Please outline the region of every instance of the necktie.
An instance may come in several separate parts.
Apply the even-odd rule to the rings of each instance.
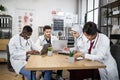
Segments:
[[[94,43],[94,42],[91,41],[90,44],[90,46],[88,50],[89,54],[91,54],[91,50]]]

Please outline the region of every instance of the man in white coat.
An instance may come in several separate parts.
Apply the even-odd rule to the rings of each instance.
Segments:
[[[37,47],[33,45],[33,43],[31,39],[30,38],[31,34],[32,36],[32,31],[33,31],[31,27],[29,25],[25,25],[27,26],[24,26],[22,32],[19,34],[11,38],[8,47],[9,45],[10,57],[10,61],[13,68],[18,75],[19,73],[27,77],[27,80],[31,80],[31,74],[30,71],[26,70],[25,71],[25,67],[24,69],[26,62],[27,64],[26,58],[27,60],[27,55],[30,54],[38,54],[39,52]],[[33,76],[33,80],[36,80],[35,74],[32,75]]]
[[[110,50],[110,42],[109,38],[105,35],[101,33],[98,33],[97,25],[95,23],[91,22],[87,22],[84,26],[83,31],[84,34],[87,38],[89,40],[85,42],[87,43],[83,45],[87,45],[83,47],[85,48],[81,48],[86,50],[83,50],[87,52],[82,52],[82,51],[75,54],[74,55],[75,58],[80,57],[80,56],[86,59],[92,60],[96,60],[106,65],[106,68],[102,69],[99,69],[99,73],[100,73],[101,80],[119,80],[118,74],[117,65],[114,59],[111,55]]]
[[[40,48],[41,51],[43,47],[45,44],[51,44],[52,45],[54,41],[54,40],[58,40],[58,38],[57,37],[52,35],[51,32],[51,27],[49,25],[45,25],[43,29],[44,33],[43,35],[39,36],[38,40],[36,42],[36,46]],[[44,75],[44,80],[51,80],[52,78],[52,71],[50,70],[45,70],[45,72],[44,70],[42,74],[44,74],[43,77]],[[61,76],[58,78],[63,78],[61,77],[62,75],[62,70],[58,70],[57,73],[57,74]]]

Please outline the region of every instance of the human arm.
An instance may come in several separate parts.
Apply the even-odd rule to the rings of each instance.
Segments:
[[[81,53],[82,52],[78,52],[73,55],[76,60],[78,57],[82,57],[84,59],[85,58],[85,54]]]
[[[36,50],[30,50],[32,51],[28,51],[27,50],[26,55],[33,54],[34,55],[35,54],[39,54],[40,52]]]

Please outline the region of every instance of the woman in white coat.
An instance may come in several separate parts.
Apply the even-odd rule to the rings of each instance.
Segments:
[[[119,80],[118,74],[117,65],[115,61],[110,52],[110,42],[109,38],[105,35],[101,33],[98,33],[97,25],[95,23],[91,22],[87,22],[84,26],[83,31],[84,35],[87,37],[88,41],[86,41],[86,43],[83,49],[85,49],[83,50],[87,52],[82,52],[82,51],[78,53],[77,53],[73,56],[76,58],[80,56],[86,59],[92,60],[96,60],[106,65],[106,68],[100,69],[99,70],[100,75],[101,79],[102,80]],[[92,45],[89,44],[91,43]]]
[[[68,51],[70,50],[73,51],[79,51],[81,44],[83,44],[83,39],[86,39],[82,37],[84,37],[82,29],[82,27],[77,24],[76,24],[72,26],[71,29],[72,34],[74,38],[74,47],[70,48],[65,47],[64,49]]]

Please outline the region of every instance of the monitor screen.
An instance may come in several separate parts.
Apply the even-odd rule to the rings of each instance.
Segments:
[[[54,19],[53,22],[54,20],[53,26],[53,30],[56,31],[63,31],[64,24],[64,20],[62,19]]]

